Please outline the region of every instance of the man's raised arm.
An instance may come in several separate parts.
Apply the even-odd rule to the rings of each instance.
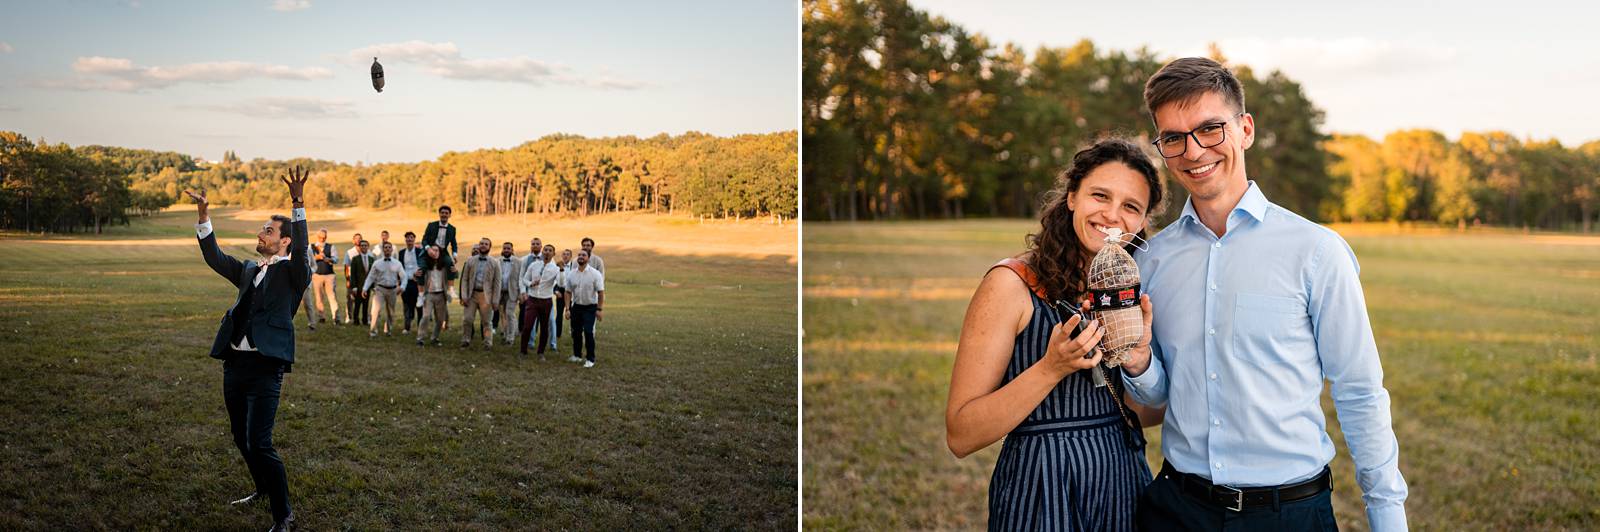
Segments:
[[[185,190],[185,194],[196,201],[198,212],[198,220],[196,225],[197,237],[204,260],[215,272],[227,279],[238,288],[243,281],[241,277],[244,265],[238,260],[224,253],[217,244],[213,228],[208,216],[208,202],[203,190],[199,193]]]
[[[310,272],[309,263],[305,253],[308,241],[308,232],[303,200],[303,190],[310,171],[297,166],[291,170],[290,174],[280,178],[288,187],[292,201],[291,234],[291,247],[290,260],[293,266],[291,270],[291,281],[302,293],[310,282]]]

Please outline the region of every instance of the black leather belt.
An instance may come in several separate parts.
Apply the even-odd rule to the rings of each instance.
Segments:
[[[1160,474],[1161,478],[1169,479],[1177,483],[1181,492],[1215,506],[1236,512],[1248,509],[1266,507],[1308,499],[1332,489],[1330,469],[1325,466],[1322,472],[1314,478],[1297,483],[1278,486],[1238,488],[1213,484],[1203,477],[1178,471],[1168,463],[1164,461]]]
[[[398,287],[398,285],[387,285],[389,286],[382,285],[378,285],[379,288],[388,289],[394,289]]]

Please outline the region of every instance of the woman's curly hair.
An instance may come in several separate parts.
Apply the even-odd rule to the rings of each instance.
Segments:
[[[1023,259],[1035,272],[1045,292],[1053,299],[1076,301],[1087,291],[1085,272],[1091,258],[1083,242],[1079,240],[1073,224],[1074,213],[1067,201],[1069,193],[1077,192],[1085,176],[1106,163],[1119,162],[1143,175],[1150,192],[1146,220],[1158,215],[1164,209],[1165,193],[1164,184],[1151,160],[1133,141],[1118,137],[1101,139],[1075,154],[1069,167],[1058,176],[1055,186],[1044,196],[1040,219],[1040,230],[1027,236],[1028,251]],[[1142,228],[1138,235],[1145,238],[1145,232]]]

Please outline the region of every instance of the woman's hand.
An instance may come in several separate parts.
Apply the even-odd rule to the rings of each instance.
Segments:
[[[1072,334],[1082,317],[1075,314],[1065,322],[1059,324],[1053,329],[1047,345],[1047,351],[1040,363],[1045,365],[1059,379],[1081,370],[1093,367],[1101,361],[1103,354],[1097,347],[1104,333],[1097,319],[1092,321],[1085,329],[1074,338]]]
[[[1121,366],[1128,375],[1136,377],[1142,375],[1149,367],[1151,354],[1150,345],[1152,338],[1153,307],[1147,295],[1140,295],[1140,306],[1143,316],[1143,333],[1139,341],[1128,350],[1129,359]]]

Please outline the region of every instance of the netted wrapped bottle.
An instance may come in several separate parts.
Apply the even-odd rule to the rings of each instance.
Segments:
[[[382,66],[375,57],[371,67],[371,75],[373,86],[377,92],[382,92],[385,84],[384,72]]]
[[[1129,348],[1137,344],[1143,335],[1143,314],[1139,306],[1140,290],[1140,278],[1137,264],[1123,247],[1122,234],[1120,230],[1113,228],[1108,231],[1105,243],[1091,262],[1088,284],[1091,298],[1091,307],[1104,332],[1100,346],[1105,352],[1104,360],[1107,366],[1116,367],[1127,361]]]

